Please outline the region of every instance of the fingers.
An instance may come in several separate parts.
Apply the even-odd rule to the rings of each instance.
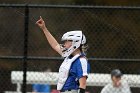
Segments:
[[[41,16],[40,15],[40,19],[35,23],[42,29],[46,28],[45,23]]]
[[[41,16],[40,15],[40,19],[43,20]]]
[[[39,20],[35,23],[38,24],[42,24],[42,20]]]
[[[44,22],[41,16],[40,15],[40,19],[35,23],[38,24],[42,24]]]

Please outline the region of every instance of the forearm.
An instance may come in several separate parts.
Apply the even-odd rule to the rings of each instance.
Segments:
[[[79,85],[80,83],[79,88],[87,89],[86,88],[86,76],[83,77],[79,79]]]
[[[79,86],[79,88],[87,89],[86,88],[86,83],[81,83]]]
[[[42,29],[48,41],[52,48],[58,52],[60,54],[61,54],[60,47],[59,43],[56,41],[56,40],[51,34],[46,27]]]
[[[79,79],[79,85],[80,83],[78,93],[85,93],[86,85],[86,77],[85,76]]]
[[[58,42],[56,40],[51,34],[48,30],[45,25],[45,23],[41,16],[40,17],[40,18],[36,23],[43,31],[48,41],[52,48],[56,51],[61,55],[62,54],[61,51],[60,46]]]

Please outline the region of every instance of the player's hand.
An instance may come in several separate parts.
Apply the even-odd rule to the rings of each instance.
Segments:
[[[40,15],[40,19],[35,23],[42,29],[45,29],[46,28],[45,23],[41,16]]]

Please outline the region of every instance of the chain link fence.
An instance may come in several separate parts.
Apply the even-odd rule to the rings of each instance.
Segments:
[[[39,15],[43,17],[46,23],[46,25],[49,30],[60,43],[61,37],[65,32],[73,30],[82,30],[87,38],[88,43],[89,47],[88,51],[87,56],[90,62],[91,68],[91,73],[106,74],[110,74],[111,70],[115,69],[119,69],[125,74],[136,75],[135,79],[130,81],[134,82],[138,82],[137,77],[140,73],[140,32],[139,34],[140,26],[139,28],[140,22],[140,7],[120,7],[98,6],[76,6],[54,5],[28,5],[29,13],[29,17],[28,24],[24,21],[27,16],[25,13],[25,5],[0,5],[0,21],[1,19],[0,26],[0,70],[0,93],[7,93],[4,91],[16,91],[17,87],[16,83],[12,83],[11,75],[12,71],[21,71],[26,70],[30,72],[40,72],[44,71],[44,68],[50,68],[52,72],[58,72],[59,67],[63,59],[51,48],[46,39],[45,36],[35,23],[39,19]],[[91,85],[86,87],[89,93],[100,93],[103,86]],[[32,90],[32,84],[30,83],[21,87],[21,92],[25,87],[26,89],[25,91],[31,92]],[[138,87],[131,87],[132,93],[140,93],[140,88]],[[25,35],[25,26],[28,26],[28,36]],[[51,85],[51,90],[56,89],[56,84]],[[27,57],[25,54],[25,48],[27,51]],[[31,79],[36,80],[36,76]],[[28,40],[25,42],[25,38]],[[105,78],[101,77],[101,80]],[[25,44],[27,44],[26,49]],[[17,76],[17,78],[21,76]],[[40,83],[44,83],[43,81]]]

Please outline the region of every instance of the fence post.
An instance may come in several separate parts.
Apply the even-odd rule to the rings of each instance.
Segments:
[[[25,12],[24,21],[25,19],[24,24],[24,51],[23,64],[23,84],[22,93],[26,93],[26,80],[27,74],[26,76],[27,72],[26,74],[27,70],[27,63],[28,49],[28,28],[29,24],[28,26],[29,22],[29,8],[27,3],[25,6]]]

